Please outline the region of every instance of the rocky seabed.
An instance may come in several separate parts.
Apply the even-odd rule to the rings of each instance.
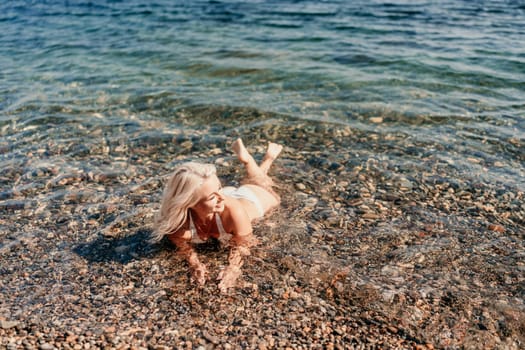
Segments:
[[[22,135],[21,141],[1,143],[0,208],[0,347],[8,349],[339,349],[517,349],[525,347],[524,271],[525,206],[523,187],[491,180],[489,174],[517,161],[472,156],[459,163],[457,155],[435,143],[414,140],[401,133],[366,132],[344,126],[293,120],[260,123],[257,116],[238,125],[198,127],[188,120],[181,131],[172,126],[164,133],[156,132],[167,125],[133,123],[73,131],[57,130],[65,135],[41,140],[39,126],[12,131],[13,135]],[[261,156],[266,141],[284,142],[286,147],[273,172],[283,198],[282,208],[255,225],[255,233],[261,242],[248,257],[237,287],[225,295],[219,293],[214,279],[227,260],[227,252],[215,246],[202,247],[200,254],[212,273],[210,282],[201,289],[191,283],[185,263],[176,257],[175,248],[167,242],[152,245],[148,240],[164,183],[175,163],[188,159],[214,162],[224,183],[236,184],[241,175],[227,144],[241,135],[250,150]]]

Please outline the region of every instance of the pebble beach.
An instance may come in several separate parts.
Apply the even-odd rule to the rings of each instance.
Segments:
[[[524,324],[523,301],[523,191],[467,178],[449,182],[454,166],[426,153],[427,144],[411,145],[413,157],[400,167],[383,152],[387,143],[401,142],[402,135],[361,133],[338,125],[310,123],[298,120],[260,125],[261,114],[238,122],[244,127],[223,128],[216,140],[207,139],[207,131],[195,130],[194,136],[172,134],[150,140],[141,127],[135,135],[128,130],[119,142],[100,144],[95,139],[79,153],[69,152],[69,166],[52,161],[66,150],[80,147],[66,140],[44,148],[27,145],[28,155],[20,162],[3,168],[1,212],[2,244],[0,344],[10,349],[169,348],[204,349],[341,348],[486,348],[519,349],[523,344]],[[192,285],[185,262],[176,257],[175,248],[167,242],[152,244],[147,242],[166,176],[174,163],[191,158],[215,163],[224,183],[237,184],[242,175],[232,153],[228,149],[229,143],[242,134],[250,151],[261,156],[266,141],[286,141],[286,146],[273,171],[283,200],[282,208],[255,224],[255,233],[261,242],[248,257],[236,288],[221,296],[213,279],[227,261],[227,252],[215,246],[204,246],[200,253],[212,272],[212,279],[203,289]],[[86,159],[100,159],[99,169],[89,172],[70,166]],[[375,140],[375,147],[358,147],[363,138]],[[190,118],[196,127],[202,123],[196,114]],[[84,139],[101,131],[87,129]],[[327,144],[313,141],[317,138],[332,141]],[[13,187],[12,178],[20,179]]]
[[[525,9],[521,3],[502,1],[384,2],[372,1],[178,1],[154,0],[149,2],[96,0],[88,3],[50,1],[38,3],[11,1],[0,3],[0,142],[0,349],[260,349],[524,349],[525,342],[525,80],[522,21]],[[199,247],[199,255],[212,274],[203,288],[192,283],[187,267],[169,241],[149,242],[164,186],[175,166],[190,159],[215,164],[223,185],[238,186],[243,172],[230,148],[239,136],[259,161],[269,141],[285,146],[271,171],[282,199],[281,207],[254,224],[254,233],[260,243],[250,251],[236,287],[221,295],[215,280],[227,263],[228,251],[212,243]]]

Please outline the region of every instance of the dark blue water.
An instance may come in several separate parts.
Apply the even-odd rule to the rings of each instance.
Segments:
[[[341,124],[360,130],[370,130],[382,133],[404,133],[413,140],[422,140],[449,150],[442,154],[448,163],[463,164],[466,173],[474,171],[487,180],[505,182],[519,187],[524,184],[525,103],[525,5],[524,1],[282,1],[96,1],[5,1],[0,4],[0,135],[5,159],[18,156],[51,140],[74,138],[88,142],[87,134],[68,130],[134,123],[147,133],[162,132],[180,128],[185,111],[203,107],[211,112],[219,108],[249,108],[271,117],[280,116]],[[108,139],[123,137],[109,132]],[[220,123],[232,122],[226,117]]]

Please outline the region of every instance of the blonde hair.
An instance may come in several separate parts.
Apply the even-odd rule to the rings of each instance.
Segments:
[[[176,167],[174,172],[168,181],[164,190],[160,210],[155,219],[155,229],[152,236],[152,241],[159,241],[165,236],[177,232],[184,224],[188,218],[188,212],[190,208],[197,204],[200,199],[195,192],[203,182],[211,176],[216,174],[216,169],[214,165],[195,162],[186,162]]]

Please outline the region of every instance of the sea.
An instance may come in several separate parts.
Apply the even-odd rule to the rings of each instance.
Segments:
[[[502,181],[524,189],[525,89],[525,2],[513,0],[451,1],[337,1],[265,1],[259,0],[237,1],[105,0],[83,1],[9,1],[0,3],[0,137],[2,163],[50,140],[84,136],[73,130],[98,125],[159,120],[177,125],[182,111],[193,108],[218,109],[250,108],[278,119],[282,116],[322,123],[329,122],[365,131],[403,132],[412,137],[445,146],[454,162],[462,163],[466,173],[479,170],[478,163],[468,162],[473,158],[489,164],[481,172],[492,181]]]

